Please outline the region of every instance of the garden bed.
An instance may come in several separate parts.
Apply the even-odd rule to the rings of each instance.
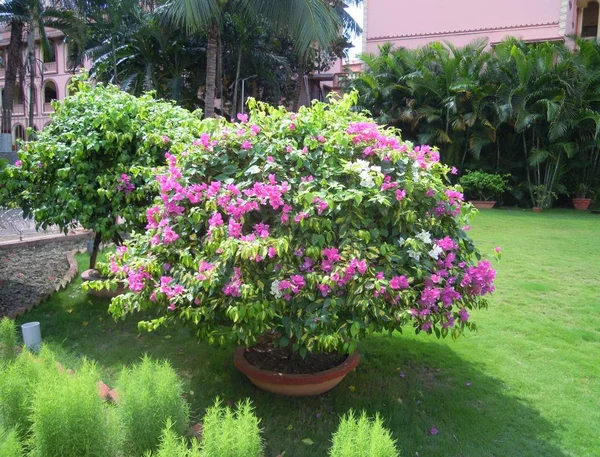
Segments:
[[[0,316],[14,314],[19,308],[26,310],[36,305],[51,293],[65,284],[65,280],[71,266],[66,254],[76,250],[85,249],[85,239],[77,240],[57,242],[31,246],[16,244],[10,247],[0,250]]]

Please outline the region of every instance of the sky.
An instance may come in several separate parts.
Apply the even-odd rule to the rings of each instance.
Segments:
[[[352,42],[354,46],[349,52],[351,61],[352,60],[356,59],[358,55],[362,52],[362,36],[352,37]],[[363,21],[363,6],[361,5],[359,6],[349,6],[347,10],[350,14],[362,27]]]

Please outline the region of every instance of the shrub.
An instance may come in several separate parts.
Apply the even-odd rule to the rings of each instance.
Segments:
[[[16,346],[17,333],[14,321],[6,317],[4,317],[0,322],[0,360],[10,361],[15,359],[16,355],[17,345]]]
[[[215,405],[208,410],[204,418],[201,445],[202,457],[259,457],[263,455],[263,446],[259,426],[260,421],[255,415],[249,400],[238,404],[235,411],[228,407],[223,407],[217,398]]]
[[[152,168],[164,163],[165,150],[181,151],[180,144],[188,142],[198,135],[199,116],[168,102],[154,100],[151,93],[137,98],[114,86],[98,84],[92,87],[83,76],[75,81],[77,93],[53,104],[55,110],[51,123],[39,133],[36,141],[29,142],[20,152],[16,166],[7,167],[5,173],[7,181],[6,186],[14,203],[22,208],[26,217],[32,215],[38,226],[56,225],[65,231],[77,226],[95,231],[97,237],[91,263],[92,268],[100,240],[113,240],[120,243],[120,232],[144,227],[144,210],[151,202],[155,194],[150,176]],[[122,221],[121,226],[114,223],[119,217]]]
[[[21,457],[24,455],[22,446],[20,442],[18,434],[16,428],[10,429],[11,430],[4,429],[0,424],[0,457]]]
[[[508,179],[510,175],[491,174],[480,171],[468,171],[465,175],[460,178],[460,183],[467,195],[476,200],[488,201],[501,196],[503,192],[509,189],[508,184]]]
[[[181,434],[185,432],[189,424],[189,412],[188,405],[182,397],[183,391],[182,383],[173,369],[168,362],[156,362],[145,356],[140,363],[130,368],[123,369],[116,385],[119,397],[117,409],[123,427],[128,455],[141,455],[145,452],[154,450],[159,446],[161,434],[168,419],[171,421],[173,430]]]
[[[168,171],[157,176],[161,195],[147,211],[147,233],[137,234],[112,258],[111,267],[117,278],[127,282],[130,292],[112,300],[110,311],[117,317],[151,308],[160,316],[139,326],[149,330],[176,319],[195,325],[198,338],[218,343],[253,344],[261,334],[272,332],[280,346],[289,347],[303,356],[309,351],[353,352],[359,339],[372,332],[402,330],[403,325],[412,324],[416,331],[456,337],[466,328],[473,329],[468,310],[488,306],[484,295],[494,290],[494,273],[488,261],[483,260],[465,230],[471,209],[462,203],[463,194],[447,184],[448,167],[440,163],[437,150],[401,142],[398,132],[380,127],[353,109],[355,94],[329,104],[317,103],[294,114],[250,100],[251,118],[240,116],[243,122],[232,125],[223,120],[204,124],[209,131],[179,155],[168,155]]]
[[[398,457],[399,453],[389,431],[383,426],[383,422],[377,414],[374,419],[369,419],[364,411],[359,418],[356,418],[352,410],[347,415],[343,417],[339,426],[333,437],[333,444],[329,454],[332,457]]]
[[[159,448],[155,454],[147,453],[145,457],[200,457],[200,453],[198,444],[194,439],[191,450],[188,446],[186,439],[179,436],[173,431],[170,419],[168,419],[166,426],[162,434]]]
[[[57,370],[48,370],[45,374],[43,381],[38,383],[35,390],[31,410],[32,425],[31,446],[31,457],[116,457],[121,443],[119,426],[113,408],[106,405],[97,392],[98,373],[94,365],[84,360],[83,366],[73,375]]]
[[[47,373],[56,369],[56,362],[53,355],[43,346],[38,357],[25,350],[17,357],[15,361],[0,368],[0,421],[9,428],[15,427],[23,437],[28,434],[31,426],[30,412],[34,392],[39,382],[46,377]]]

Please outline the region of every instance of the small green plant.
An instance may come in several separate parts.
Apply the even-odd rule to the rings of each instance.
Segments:
[[[201,447],[202,451],[201,457],[258,457],[263,456],[263,445],[259,425],[260,421],[256,416],[249,400],[238,403],[235,411],[228,407],[223,407],[218,398],[214,406],[209,408],[204,418]]]
[[[12,362],[0,367],[0,421],[7,427],[16,427],[23,436],[27,435],[31,426],[30,413],[34,391],[40,380],[44,378],[46,373],[51,370],[56,370],[56,364],[54,356],[43,346],[38,357],[25,350]]]
[[[460,178],[460,183],[467,195],[472,199],[485,201],[489,201],[499,197],[504,192],[509,189],[508,182],[509,175],[492,174],[480,171],[468,171],[465,175]]]
[[[392,439],[389,431],[383,426],[383,422],[377,414],[374,419],[370,419],[364,411],[358,419],[352,410],[348,414],[343,417],[339,426],[333,437],[333,445],[329,453],[330,457],[398,457],[399,453],[396,447],[395,440]]]
[[[123,369],[116,386],[119,396],[117,410],[123,427],[128,456],[141,456],[147,451],[154,451],[160,443],[161,435],[167,420],[171,421],[173,430],[180,434],[184,433],[189,423],[189,407],[182,397],[183,387],[176,373],[168,362],[162,362],[152,361],[149,357],[145,356],[140,363],[130,368]]]
[[[21,457],[24,455],[22,446],[20,442],[18,434],[16,428],[8,430],[0,426],[0,457]]]
[[[16,359],[16,349],[17,347],[16,342],[17,334],[15,325],[13,321],[7,317],[4,317],[0,322],[0,360],[10,361]]]
[[[97,392],[98,373],[94,364],[84,359],[82,367],[73,375],[57,370],[48,370],[45,374],[43,381],[38,383],[34,395],[31,411],[32,422],[30,443],[31,447],[30,457],[114,457],[119,455],[121,440],[120,428],[113,408],[106,405]]]
[[[535,207],[542,208],[546,208],[550,207],[553,198],[557,198],[557,194],[549,189],[544,185],[531,185],[531,191],[534,199],[533,203]]]
[[[200,457],[199,443],[195,440],[192,442],[192,446],[190,449],[188,446],[187,440],[179,436],[173,429],[173,425],[170,419],[167,419],[167,423],[161,437],[160,445],[157,452],[154,454],[147,452],[144,457]]]

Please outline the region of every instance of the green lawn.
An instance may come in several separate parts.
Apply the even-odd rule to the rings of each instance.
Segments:
[[[20,320],[41,320],[44,340],[51,343],[68,366],[77,367],[80,355],[96,359],[105,373],[105,381],[110,384],[124,363],[136,361],[144,351],[157,358],[169,358],[185,380],[195,415],[199,418],[217,395],[231,402],[250,396],[261,418],[269,457],[325,456],[339,416],[351,408],[381,413],[405,456],[496,456],[575,457],[600,456],[600,216],[569,211],[533,212],[495,210],[481,213],[474,222],[472,233],[482,250],[488,252],[498,245],[503,247],[503,258],[498,270],[497,291],[488,310],[475,313],[480,330],[457,341],[410,335],[372,337],[361,344],[362,361],[357,370],[329,394],[317,398],[295,399],[274,396],[257,390],[233,367],[231,351],[196,344],[186,328],[139,336],[134,321],[116,323],[106,314],[107,302],[87,298],[75,284]],[[440,431],[435,437],[427,432],[433,425]],[[85,267],[86,260],[82,257],[79,265]],[[308,437],[315,444],[302,443]]]

